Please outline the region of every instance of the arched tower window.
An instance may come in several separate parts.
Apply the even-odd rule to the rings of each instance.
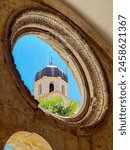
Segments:
[[[54,84],[52,83],[50,83],[49,88],[49,92],[55,91],[54,90]]]
[[[65,96],[65,87],[66,86],[62,85],[62,92]]]
[[[38,87],[38,94],[39,96],[42,92],[42,88],[41,83]]]

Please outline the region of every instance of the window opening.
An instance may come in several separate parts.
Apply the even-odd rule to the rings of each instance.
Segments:
[[[21,76],[21,77],[25,84],[29,89],[32,95],[34,95],[34,98],[39,102],[39,106],[41,109],[45,109],[53,113],[63,116],[71,116],[77,113],[79,109],[79,107],[81,103],[80,93],[76,82],[70,70],[67,65],[57,53],[46,43],[40,39],[34,36],[30,35],[27,35],[22,37],[17,41],[13,50],[13,54],[16,66]],[[30,50],[31,48],[31,52],[30,54]],[[74,108],[73,110],[70,108]],[[23,48],[26,47],[26,49]],[[28,74],[27,72],[28,69]],[[54,84],[55,81],[55,86]],[[66,83],[65,85],[63,84]],[[64,90],[67,89],[66,91]],[[75,94],[72,93],[77,93]]]
[[[52,83],[51,82],[49,88],[49,92],[55,91],[54,90],[54,84]]]

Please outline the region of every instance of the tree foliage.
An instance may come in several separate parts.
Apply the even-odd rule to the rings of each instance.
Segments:
[[[39,103],[40,106],[45,109],[53,113],[63,116],[71,116],[76,113],[79,107],[79,104],[75,101],[71,101],[68,105],[63,102],[65,101],[61,98],[63,97],[57,96],[55,97],[54,97],[50,99],[47,99],[43,98],[45,99],[42,98],[38,99]]]

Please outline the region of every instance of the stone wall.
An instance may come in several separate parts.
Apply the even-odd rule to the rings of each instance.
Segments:
[[[51,99],[51,98],[59,96],[63,98],[61,99],[63,99],[65,104],[70,104],[70,103],[72,100],[68,97],[64,96],[63,94],[56,90],[57,91],[54,91],[42,97],[45,99]]]
[[[59,0],[1,0],[0,3],[0,64],[0,150],[2,150],[6,142],[11,135],[18,131],[23,131],[34,132],[40,135],[46,139],[51,146],[53,150],[112,150],[112,51],[100,37],[98,34],[93,31],[90,26],[74,12],[65,5]],[[37,5],[43,5],[46,3],[54,8],[58,10],[69,18],[79,26],[83,31],[88,33],[90,42],[94,37],[95,44],[99,49],[95,48],[96,55],[99,59],[102,67],[105,73],[105,77],[107,81],[108,86],[109,100],[109,106],[107,112],[101,122],[95,126],[92,127],[88,130],[83,129],[83,134],[79,134],[79,127],[76,130],[59,127],[55,122],[55,119],[48,114],[48,115],[37,107],[38,105],[36,101],[30,96],[29,91],[25,88],[20,80],[17,81],[9,67],[10,65],[6,58],[5,48],[4,44],[8,41],[4,41],[5,28],[7,24],[8,19],[10,15],[17,11],[21,8],[32,4]],[[94,48],[93,44],[90,46]]]
[[[44,76],[44,77],[34,82],[34,96],[37,100],[37,98],[45,96],[45,95],[49,94],[49,87],[50,83],[53,83],[54,87],[54,91],[56,91],[56,90],[62,93],[62,86],[66,87],[65,88],[65,92],[64,95],[67,96],[68,96],[68,88],[69,84],[63,80],[62,81],[61,77],[50,77]],[[38,91],[40,90],[38,89],[39,87],[40,84],[42,88],[42,91],[40,95],[39,95]]]
[[[9,140],[7,141],[6,146],[13,148],[13,150],[22,150],[20,149],[27,150],[37,149],[40,150],[52,150],[52,149],[46,140],[37,134],[36,133],[32,133],[21,131],[23,132],[17,132],[11,136]]]

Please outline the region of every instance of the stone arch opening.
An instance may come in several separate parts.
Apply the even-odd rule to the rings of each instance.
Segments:
[[[12,150],[22,150],[20,149],[29,150],[35,149],[40,150],[52,150],[51,146],[50,145],[44,138],[39,135],[35,133],[32,133],[23,131],[19,131],[19,132],[14,133],[8,140],[6,144],[4,149],[10,148]]]
[[[54,83],[52,81],[49,85],[49,92],[55,91],[54,90]]]
[[[58,124],[62,126],[75,127],[89,127],[94,125],[100,122],[105,114],[105,113],[108,108],[108,100],[107,85],[104,77],[104,73],[100,65],[99,61],[94,53],[93,49],[96,45],[92,46],[94,42],[88,42],[88,36],[75,24],[65,16],[60,13],[52,8],[45,6],[34,6],[30,7],[24,8],[14,14],[9,21],[6,30],[5,41],[8,41],[5,45],[7,59],[11,64],[11,69],[15,75],[16,81],[19,79],[16,72],[15,68],[10,57],[10,54],[17,39],[24,35],[31,34],[35,35],[41,39],[45,41],[52,46],[67,63],[71,70],[78,84],[79,88],[81,92],[81,96],[83,99],[83,103],[79,112],[74,116],[70,118],[60,118],[56,116],[52,117]],[[31,106],[33,104],[28,100]],[[96,49],[100,48],[97,45]],[[20,83],[20,89],[22,86]]]

